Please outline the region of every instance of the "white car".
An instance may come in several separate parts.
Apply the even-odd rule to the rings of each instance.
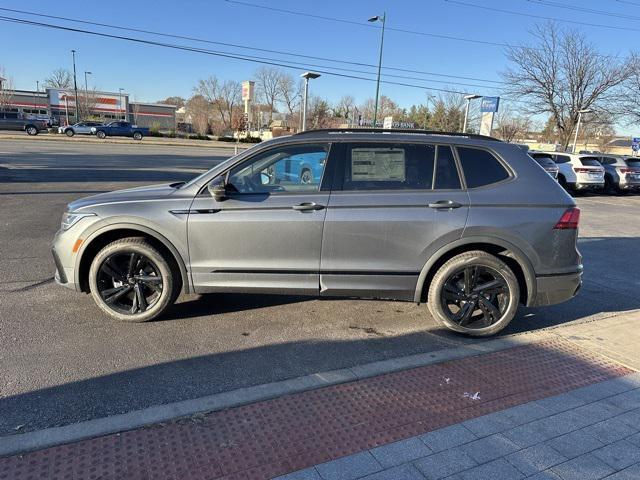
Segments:
[[[103,124],[99,122],[89,121],[84,122],[79,122],[75,124],[63,127],[59,127],[58,131],[65,134],[70,137],[74,136],[76,134],[93,135],[92,128],[102,125]]]
[[[604,169],[600,163],[598,155],[588,154],[576,154],[552,152],[545,152],[550,154],[558,167],[558,182],[566,189],[573,192],[588,190],[603,190],[605,181],[604,176]]]

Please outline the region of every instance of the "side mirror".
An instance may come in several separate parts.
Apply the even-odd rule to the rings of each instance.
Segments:
[[[212,197],[217,201],[223,201],[226,197],[226,186],[225,181],[223,177],[219,177],[210,182],[207,188]]]

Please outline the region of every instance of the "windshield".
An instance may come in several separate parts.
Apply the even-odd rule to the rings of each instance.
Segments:
[[[584,158],[580,158],[580,161],[583,166],[587,166],[600,167],[601,165],[599,161],[596,158],[592,157],[582,157]]]

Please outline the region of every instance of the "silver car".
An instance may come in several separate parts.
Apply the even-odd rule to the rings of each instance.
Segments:
[[[582,259],[576,247],[579,212],[572,198],[520,148],[488,137],[419,131],[332,130],[306,132],[264,142],[230,159],[189,182],[143,187],[96,195],[70,203],[53,243],[57,282],[77,291],[90,293],[101,310],[115,319],[136,322],[151,320],[166,311],[180,293],[230,292],[296,294],[326,297],[362,297],[427,302],[432,315],[447,328],[470,335],[486,336],[502,330],[513,318],[520,303],[529,306],[551,305],[573,298],[581,285]],[[314,172],[310,179],[296,174],[303,162]]]
[[[92,128],[103,125],[101,122],[85,121],[87,122],[79,122],[75,124],[62,127],[59,127],[59,132],[68,135],[66,136],[72,137],[77,134],[86,135],[93,135]]]
[[[601,154],[598,158],[604,169],[605,173],[605,191],[612,192],[620,193],[626,191],[640,191],[640,158],[628,156],[612,155]]]

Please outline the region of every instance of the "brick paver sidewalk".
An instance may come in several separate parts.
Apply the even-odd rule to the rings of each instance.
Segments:
[[[460,473],[460,478],[522,478],[525,474],[550,467],[564,478],[595,478],[580,472],[585,469],[607,474],[635,465],[630,462],[640,442],[637,433],[640,429],[640,383],[632,370],[602,356],[585,351],[564,340],[555,339],[286,396],[213,413],[0,459],[0,479],[266,479],[293,472],[291,478],[351,479],[373,474],[390,478],[440,478]],[[617,461],[619,451],[626,452],[625,460]]]

